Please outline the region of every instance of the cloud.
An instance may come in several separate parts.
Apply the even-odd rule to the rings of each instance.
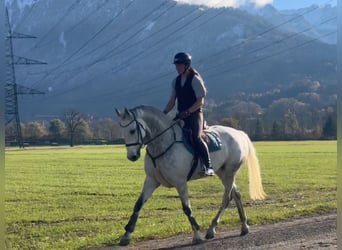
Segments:
[[[217,7],[215,8],[222,7],[232,7],[237,8],[240,6],[247,4],[253,4],[257,7],[261,7],[267,4],[272,4],[274,0],[175,0],[180,3],[199,5],[205,5],[211,7]]]
[[[64,46],[62,47],[66,48],[66,43],[64,35],[64,31],[60,34],[59,38],[59,42]]]

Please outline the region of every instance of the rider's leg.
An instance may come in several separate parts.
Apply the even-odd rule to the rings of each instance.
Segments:
[[[203,140],[201,136],[203,131],[203,114],[201,111],[197,111],[199,112],[194,113],[187,119],[186,123],[186,127],[190,128],[192,131],[192,139],[194,146],[196,152],[197,152],[201,159],[204,165],[205,169],[204,168],[205,174],[210,176],[214,175],[214,171],[212,167],[208,148],[206,144]]]

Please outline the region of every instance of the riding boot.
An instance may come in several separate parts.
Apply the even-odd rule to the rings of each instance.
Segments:
[[[204,176],[214,176],[215,174],[215,173],[212,167],[210,157],[208,148],[204,141],[200,140],[196,146],[199,156],[202,161],[204,168]]]
[[[204,175],[207,176],[214,176],[215,174],[214,169],[213,169],[209,158],[209,164],[205,165],[204,166]]]
[[[204,163],[203,162],[204,170],[204,175],[207,176],[214,176],[215,174],[215,172],[212,166],[211,165],[211,164],[210,157],[206,164]]]

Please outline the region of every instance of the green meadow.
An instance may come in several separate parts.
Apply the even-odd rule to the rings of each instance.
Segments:
[[[6,238],[6,249],[84,249],[93,246],[116,245],[124,232],[124,228],[131,214],[134,204],[140,193],[144,178],[143,159],[133,163],[127,160],[125,146],[78,146],[73,148],[67,147],[6,148],[5,153],[6,173],[5,196]],[[243,167],[238,174],[236,182],[241,192],[250,226],[263,224],[316,213],[325,213],[335,211],[337,207],[336,168],[337,162],[336,141],[293,141],[289,142],[259,142],[255,143],[260,163],[264,187],[267,197],[265,201],[251,201],[248,192],[248,183],[247,168]],[[134,242],[186,233],[191,233],[191,227],[182,210],[176,190],[162,187],[156,190],[141,212],[133,237]],[[219,208],[224,188],[216,176],[188,183],[193,213],[204,233]],[[226,211],[217,230],[239,226],[239,217],[233,202]]]

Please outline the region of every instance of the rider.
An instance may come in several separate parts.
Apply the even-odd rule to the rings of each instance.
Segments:
[[[191,54],[180,52],[174,56],[174,60],[173,62],[179,75],[172,81],[172,94],[164,110],[165,115],[166,114],[173,109],[177,99],[177,104],[178,112],[177,117],[185,121],[184,127],[191,130],[192,139],[195,150],[199,155],[204,165],[204,175],[209,176],[215,175],[214,171],[212,167],[208,148],[201,136],[203,129],[203,116],[202,107],[204,103],[204,98],[206,95],[206,88],[203,80],[199,73],[191,66]]]

